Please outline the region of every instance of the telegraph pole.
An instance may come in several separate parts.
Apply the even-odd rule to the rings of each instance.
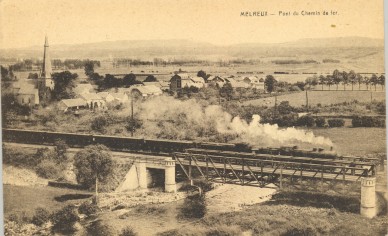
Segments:
[[[134,116],[133,101],[133,94],[131,90],[131,125],[130,123],[131,127],[131,137],[133,137],[134,133],[134,119],[133,121],[134,117],[132,116]]]
[[[309,110],[308,101],[308,93],[306,89],[306,104],[307,112]]]

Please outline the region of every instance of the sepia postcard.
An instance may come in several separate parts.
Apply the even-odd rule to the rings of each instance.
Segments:
[[[254,0],[147,0],[143,1],[127,0],[0,0],[0,40],[2,155],[2,193],[3,225],[0,232],[8,236],[40,235],[143,236],[198,236],[270,235],[289,236],[342,235],[388,235],[386,116],[386,99],[384,53],[384,0],[292,0],[288,1]]]

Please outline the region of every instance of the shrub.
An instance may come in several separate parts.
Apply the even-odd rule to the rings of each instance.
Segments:
[[[87,231],[88,235],[99,236],[109,236],[114,235],[113,230],[111,227],[105,224],[103,224],[101,220],[97,220],[99,221],[95,221],[92,223],[87,227]]]
[[[62,171],[60,166],[54,162],[49,160],[43,160],[41,163],[40,162],[36,168],[36,173],[41,177],[49,179],[54,179],[59,178]]]
[[[6,218],[10,221],[12,221],[18,224],[23,225],[21,224],[26,224],[31,222],[31,217],[24,211],[16,213],[12,213]]]
[[[207,209],[207,208],[205,196],[203,193],[202,195],[196,194],[197,195],[190,196],[185,199],[184,206],[181,210],[181,214],[180,216],[184,218],[201,218],[205,216]]]
[[[98,206],[95,204],[88,201],[84,201],[79,207],[79,213],[83,214],[88,215],[88,216],[96,213],[100,210]]]
[[[300,116],[302,117],[298,118],[297,123],[299,126],[303,126],[312,127],[314,126],[315,122],[313,117],[309,115],[304,115],[306,116]]]
[[[109,124],[109,120],[106,116],[102,115],[95,117],[91,122],[91,129],[96,131],[103,132],[105,131],[106,126],[110,125]]]
[[[207,231],[205,234],[207,236],[231,236],[240,235],[242,234],[242,230],[238,226],[234,225],[234,226],[223,225],[219,225],[215,227],[208,230]]]
[[[50,212],[47,210],[43,208],[37,208],[33,217],[32,218],[31,222],[36,225],[39,226],[40,226],[49,221],[50,217]]]
[[[325,127],[326,123],[326,122],[325,118],[321,117],[319,117],[315,119],[315,123],[317,127]]]
[[[51,215],[51,220],[53,224],[53,230],[56,231],[60,232],[69,233],[74,231],[74,224],[80,220],[76,211],[76,207],[72,205],[68,205]]]
[[[290,91],[301,91],[303,90],[299,87],[295,85],[293,86],[291,86],[289,90]]]
[[[335,119],[329,119],[328,122],[329,126],[332,127],[343,127],[345,123],[344,119],[341,119],[337,118]]]
[[[352,126],[355,127],[385,127],[385,119],[380,117],[362,116],[356,116],[352,118]]]
[[[136,236],[138,235],[131,226],[128,226],[124,228],[119,235],[120,236]]]
[[[283,236],[313,236],[318,235],[318,233],[316,229],[310,227],[302,228],[297,228],[293,227],[285,232],[286,233],[280,234]]]

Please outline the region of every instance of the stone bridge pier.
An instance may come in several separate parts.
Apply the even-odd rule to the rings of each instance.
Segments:
[[[171,158],[167,158],[163,160],[154,161],[150,161],[146,159],[140,159],[136,160],[130,169],[127,173],[123,181],[116,190],[116,192],[121,192],[130,190],[141,189],[147,189],[149,181],[151,176],[148,172],[153,169],[164,169],[164,179],[165,181],[164,186],[165,192],[176,192],[176,188],[175,171],[176,161]]]

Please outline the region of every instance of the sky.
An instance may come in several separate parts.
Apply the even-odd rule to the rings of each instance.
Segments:
[[[0,0],[0,48],[19,48],[43,44],[45,35],[47,35],[51,44],[76,44],[105,41],[130,40],[187,39],[219,45],[223,45],[252,42],[261,43],[275,43],[292,41],[303,38],[323,38],[355,36],[377,38],[384,38],[383,25],[383,0],[259,0],[145,0],[141,1],[123,0]],[[267,12],[267,16],[252,17],[240,16],[242,12]],[[300,16],[301,11],[310,12],[320,11],[320,16]],[[323,16],[321,11],[336,11],[336,15]],[[290,12],[291,16],[279,16],[279,11]],[[294,11],[299,12],[298,16],[293,15]]]

